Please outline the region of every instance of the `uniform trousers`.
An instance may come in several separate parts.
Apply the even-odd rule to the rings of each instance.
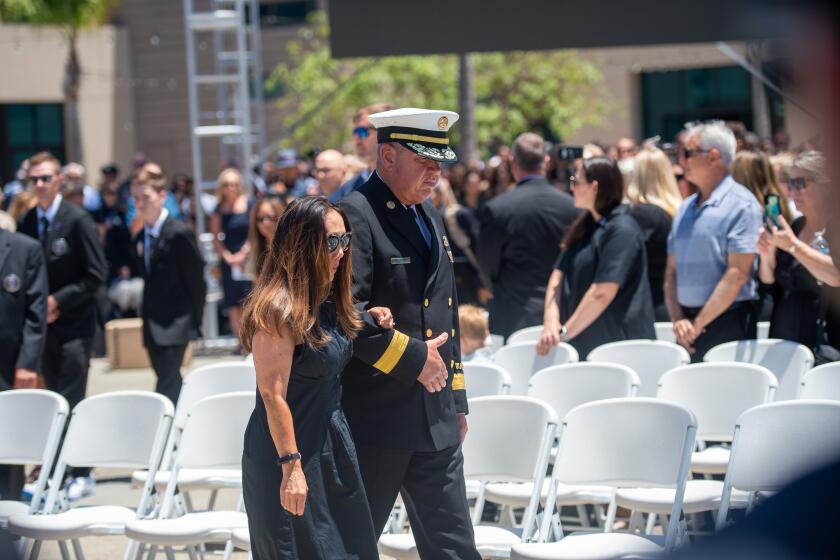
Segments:
[[[173,404],[177,403],[182,385],[181,368],[187,345],[172,345],[160,346],[150,341],[147,344],[147,351],[153,368],[157,377],[156,392],[169,398]]]
[[[463,468],[463,457],[460,444],[440,451],[423,452],[363,447],[357,447],[359,465],[372,516],[375,534],[381,534],[396,500],[398,493],[402,494],[419,555],[424,560],[438,559],[479,560],[480,556],[475,547],[473,530],[467,502]]]
[[[750,301],[745,301],[734,303],[723,313],[705,327],[704,332],[697,337],[694,344],[695,353],[691,357],[692,363],[702,362],[706,353],[713,347],[726,342],[749,339],[755,339],[757,335],[756,302]],[[694,308],[682,307],[685,318],[692,320],[698,315],[702,308]]]

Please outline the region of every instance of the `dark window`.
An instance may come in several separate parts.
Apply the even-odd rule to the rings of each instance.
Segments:
[[[64,161],[65,152],[63,122],[63,108],[61,104],[2,104],[0,108],[0,177],[4,183],[12,180],[21,162],[38,151],[47,150],[53,153],[59,160]]]
[[[642,86],[644,137],[661,136],[664,141],[671,141],[687,121],[717,119],[742,122],[751,130],[753,121],[750,78],[748,73],[739,67],[717,67],[674,71],[646,73],[642,75]]]
[[[276,26],[295,25],[305,23],[310,13],[317,9],[316,0],[272,0],[265,2],[261,2],[259,6],[260,22],[261,26]]]

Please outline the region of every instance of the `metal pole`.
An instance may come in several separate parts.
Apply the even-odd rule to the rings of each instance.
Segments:
[[[236,9],[240,24],[237,28],[236,33],[238,57],[239,92],[238,98],[239,104],[240,123],[242,127],[241,136],[242,140],[241,153],[242,159],[241,163],[243,175],[247,180],[249,195],[253,195],[253,184],[251,166],[252,162],[251,137],[251,117],[248,72],[248,54],[246,36],[247,31],[245,19],[244,0],[236,0]]]

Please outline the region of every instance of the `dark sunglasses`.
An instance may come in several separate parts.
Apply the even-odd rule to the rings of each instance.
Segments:
[[[353,135],[357,136],[363,139],[368,137],[375,128],[376,127],[354,127],[352,130]]]
[[[53,175],[43,175],[39,176],[29,176],[27,179],[27,183],[32,184],[32,185],[36,184],[40,181],[46,184],[51,182],[55,176]]]
[[[807,180],[803,178],[788,178],[787,183],[788,188],[790,192],[794,192],[798,191],[803,190],[807,187]]]
[[[694,149],[690,149],[682,148],[682,158],[688,159],[700,154],[708,153],[710,150],[699,149],[699,148]]]
[[[683,174],[675,174],[675,179],[678,181],[682,181],[685,177],[685,175]]]
[[[327,236],[327,245],[330,252],[333,252],[337,250],[340,245],[343,251],[345,251],[349,248],[352,234],[348,232],[340,236],[336,234],[332,234]]]
[[[260,215],[262,216],[257,216],[256,219],[257,223],[262,223],[267,221],[273,223],[277,222],[278,221],[278,217],[277,216],[265,215]]]

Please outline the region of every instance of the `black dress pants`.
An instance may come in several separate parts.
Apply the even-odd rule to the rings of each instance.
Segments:
[[[21,497],[21,492],[24,482],[24,470],[23,466],[17,465],[0,465],[0,499],[5,500],[17,500]],[[10,390],[14,383],[14,379],[15,361],[17,356],[17,352],[5,352],[0,348],[0,391]]]
[[[735,302],[721,315],[709,324],[701,335],[697,337],[694,344],[695,352],[691,357],[692,363],[702,362],[704,356],[713,347],[726,342],[756,338],[757,334],[756,303],[752,301]],[[699,313],[702,308],[690,308],[682,307],[684,315],[687,319],[693,320]]]
[[[155,391],[169,398],[176,405],[182,387],[181,366],[188,345],[172,345],[160,346],[150,341],[147,346],[147,352],[156,375],[157,379]]]
[[[473,530],[467,502],[461,448],[457,445],[440,451],[421,452],[363,447],[357,447],[359,465],[369,504],[376,534],[381,534],[395,502],[398,492],[402,494],[419,554],[423,560],[480,560],[475,547]]]

